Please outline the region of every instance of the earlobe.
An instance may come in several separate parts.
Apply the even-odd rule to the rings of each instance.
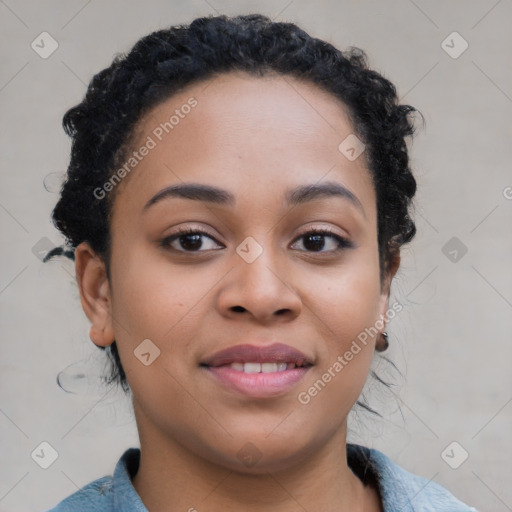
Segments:
[[[106,272],[105,265],[101,258],[95,253],[87,242],[83,242],[76,247],[75,254],[75,269],[82,307],[86,315],[91,322],[90,338],[96,345],[105,347],[111,344],[114,340],[114,335],[112,321],[110,286]]]
[[[114,341],[113,332],[111,336],[111,332],[110,329],[100,330],[96,327],[92,326],[90,330],[89,336],[91,340],[95,345],[105,347],[111,344]]]

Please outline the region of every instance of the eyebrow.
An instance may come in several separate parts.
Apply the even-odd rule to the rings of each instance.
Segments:
[[[143,211],[144,212],[153,205],[165,199],[172,198],[178,198],[194,200],[229,206],[234,206],[236,203],[236,198],[231,192],[214,186],[196,183],[181,183],[164,188],[154,195],[144,206]],[[365,215],[363,207],[358,198],[346,187],[336,182],[329,181],[316,184],[301,185],[287,191],[285,195],[286,202],[290,206],[297,206],[316,199],[326,197],[338,197],[349,201]]]

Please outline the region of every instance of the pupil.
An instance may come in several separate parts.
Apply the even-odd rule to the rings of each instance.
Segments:
[[[189,250],[195,250],[200,248],[202,244],[201,239],[201,235],[195,234],[188,234],[180,237],[180,242],[183,248]],[[187,240],[191,241],[189,240],[193,239],[195,240],[191,243],[187,243]]]
[[[315,235],[311,235],[307,236],[304,244],[308,249],[308,243],[307,245],[306,240],[314,240],[313,244],[309,244],[311,249],[311,245],[313,245],[313,250],[317,249],[318,250],[324,249],[323,248],[325,244],[324,235],[318,234]]]

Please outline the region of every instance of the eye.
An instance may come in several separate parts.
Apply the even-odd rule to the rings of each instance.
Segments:
[[[208,250],[214,250],[219,247],[217,243],[213,237],[205,231],[195,228],[182,228],[177,232],[165,238],[160,242],[160,246],[182,252],[202,252]],[[204,238],[208,239],[206,245],[203,240]]]
[[[295,240],[299,240],[303,239],[303,246],[307,248],[305,250],[309,252],[335,252],[354,247],[353,243],[328,229],[324,228],[320,229],[313,229],[306,232]],[[326,243],[326,239],[331,241]],[[327,250],[322,250],[326,248],[327,246]]]
[[[160,246],[180,252],[202,252],[210,250],[216,250],[224,247],[217,243],[213,236],[203,230],[196,228],[182,228],[175,233],[165,238],[160,242]],[[353,243],[328,229],[323,228],[321,229],[312,229],[299,236],[296,240],[303,240],[303,245],[306,249],[298,249],[310,252],[335,252],[354,247]],[[206,244],[203,240],[206,239]]]

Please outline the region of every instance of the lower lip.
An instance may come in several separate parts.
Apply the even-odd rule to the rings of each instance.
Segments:
[[[222,366],[220,367],[206,367],[207,371],[217,379],[225,386],[247,396],[265,398],[280,395],[285,393],[295,386],[305,375],[312,366],[300,367],[279,372],[263,373],[247,373],[233,369],[228,366]]]

